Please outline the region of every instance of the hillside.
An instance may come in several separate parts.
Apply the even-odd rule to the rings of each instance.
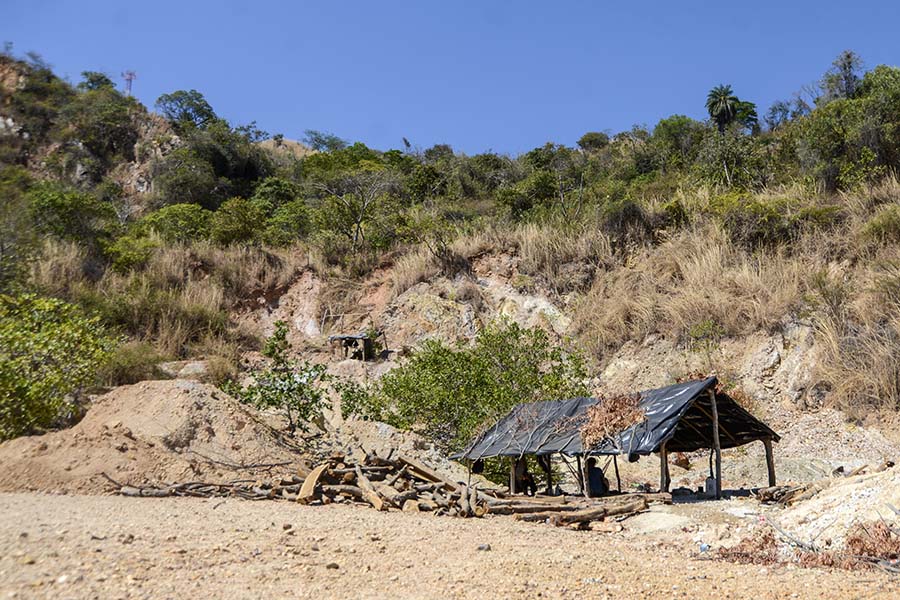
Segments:
[[[573,148],[551,143],[518,156],[456,153],[449,145],[381,151],[312,131],[303,144],[222,119],[196,89],[162,95],[152,111],[118,92],[103,73],[87,72],[76,86],[61,80],[37,57],[0,56],[0,193],[4,198],[0,281],[5,300],[6,344],[36,344],[23,333],[53,315],[63,330],[95,349],[72,378],[47,379],[47,371],[4,373],[5,438],[77,421],[79,400],[100,389],[190,371],[241,396],[276,356],[259,350],[285,326],[279,359],[318,378],[321,364],[333,386],[312,396],[364,398],[342,415],[385,419],[398,426],[421,426],[424,408],[406,407],[401,385],[431,351],[461,354],[491,328],[515,323],[520,329],[495,331],[514,350],[530,338],[568,374],[555,390],[613,393],[662,385],[695,372],[715,372],[755,411],[785,430],[804,422],[804,449],[824,449],[834,462],[877,458],[893,447],[873,426],[894,440],[900,395],[896,367],[900,344],[900,185],[896,173],[900,163],[900,69],[882,65],[863,73],[845,52],[824,75],[817,98],[778,103],[760,117],[756,106],[722,85],[708,92],[708,122],[677,115],[614,135],[588,131]],[[326,341],[330,334],[382,331],[380,359],[367,363],[338,360]],[[503,409],[512,399],[474,390],[465,402],[473,420]],[[836,415],[848,432],[816,430],[810,414]],[[439,442],[455,444],[476,424],[460,421]],[[56,361],[53,339],[41,339],[41,351]],[[21,412],[23,393],[36,405]],[[385,385],[379,379],[403,366]],[[48,410],[37,398],[54,398]]]

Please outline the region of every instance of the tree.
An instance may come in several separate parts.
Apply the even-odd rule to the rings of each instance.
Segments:
[[[766,127],[769,131],[776,131],[792,119],[792,110],[790,102],[780,100],[773,103],[768,110],[764,119]]]
[[[376,216],[380,205],[385,204],[398,185],[394,174],[384,169],[362,170],[339,177],[319,186],[327,195],[319,211],[320,222],[327,228],[331,229],[346,237],[351,243],[354,250],[359,249],[366,238],[368,225]]]
[[[113,81],[105,74],[101,72],[87,71],[81,73],[83,81],[78,84],[78,89],[84,91],[94,91],[106,88],[115,88]]]
[[[213,210],[223,198],[223,183],[217,175],[212,164],[189,147],[180,147],[172,151],[161,160],[153,165],[153,189],[165,203],[188,203],[197,204]]]
[[[609,144],[609,135],[602,132],[587,132],[577,142],[578,146],[585,152],[595,152],[605,147]]]
[[[347,141],[331,133],[308,129],[304,131],[303,142],[314,150],[321,152],[331,152],[345,148],[349,145]]]
[[[0,241],[0,293],[8,293],[23,282],[29,260],[37,250],[39,238],[36,234],[29,211],[29,205],[26,192],[31,184],[31,178],[24,168],[13,166],[0,166]]]
[[[755,103],[739,100],[737,104],[734,117],[734,121],[741,124],[747,130],[756,135],[759,131],[759,124],[757,111]]]
[[[298,199],[283,204],[277,208],[265,224],[265,229],[262,234],[262,239],[264,243],[274,246],[285,246],[306,235],[311,228],[310,219],[310,212],[304,200]]]
[[[659,121],[653,130],[650,141],[655,151],[657,162],[663,170],[671,168],[675,169],[687,166],[691,162],[702,137],[703,128],[702,124],[684,115],[673,115]]]
[[[856,93],[862,80],[860,74],[863,68],[863,61],[857,54],[850,50],[845,50],[834,60],[831,67],[822,78],[821,85],[823,92],[822,101],[826,102],[843,98],[852,98]]]
[[[712,120],[716,123],[720,133],[724,133],[726,127],[735,120],[740,100],[733,93],[731,86],[723,84],[715,87],[708,93],[706,104],[706,108]]]
[[[256,188],[251,199],[265,207],[268,213],[270,214],[281,206],[290,202],[297,200],[300,196],[300,190],[298,186],[292,182],[283,178],[272,176],[264,179]]]
[[[85,316],[74,306],[58,300],[28,294],[19,296],[0,296],[0,441],[52,426],[61,416],[69,395],[78,393],[93,382],[98,371],[110,357],[117,341],[105,334],[98,319]]]
[[[473,346],[448,346],[439,341],[428,340],[408,361],[385,375],[374,393],[379,407],[378,416],[395,426],[417,430],[445,448],[460,449],[483,424],[499,417],[517,403],[560,399],[586,395],[586,372],[582,358],[576,353],[569,353],[551,343],[547,333],[539,329],[529,329],[510,322],[498,322],[479,331]]]
[[[196,90],[192,89],[188,91],[181,90],[159,96],[155,104],[156,108],[182,132],[190,131],[195,128],[202,128],[219,118],[201,93]]]
[[[276,321],[274,333],[266,341],[262,354],[271,361],[268,367],[254,374],[254,382],[244,388],[235,388],[234,393],[241,401],[252,404],[258,408],[281,410],[287,421],[289,432],[293,435],[298,428],[305,429],[307,424],[318,420],[321,416],[326,390],[323,384],[328,380],[325,365],[314,365],[306,361],[300,362],[289,358],[290,344],[287,339],[288,327],[284,321]]]

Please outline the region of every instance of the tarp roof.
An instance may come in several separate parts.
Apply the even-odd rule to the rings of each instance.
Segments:
[[[717,378],[711,377],[641,392],[639,404],[646,418],[586,452],[582,445],[580,430],[588,408],[599,401],[593,397],[519,404],[487,431],[474,439],[467,449],[453,458],[475,459],[499,456],[544,455],[558,452],[569,455],[594,454],[648,454],[657,451],[664,441],[669,451],[691,451],[713,447],[711,404],[707,390],[715,389]],[[775,432],[744,409],[727,394],[717,393],[716,399],[719,421],[720,444],[722,448],[736,447],[753,441],[767,439],[780,440]]]

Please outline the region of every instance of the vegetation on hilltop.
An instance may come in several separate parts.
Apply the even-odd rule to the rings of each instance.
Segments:
[[[622,342],[656,330],[683,339],[699,322],[712,320],[728,336],[777,327],[788,317],[814,321],[828,351],[822,374],[845,406],[900,407],[900,383],[893,366],[900,351],[900,305],[894,291],[900,259],[900,68],[882,65],[865,72],[858,56],[848,51],[837,58],[818,85],[762,111],[726,83],[707,93],[705,122],[679,114],[622,132],[588,131],[574,148],[551,142],[515,157],[489,152],[468,156],[442,143],[423,150],[403,139],[403,148],[380,151],[318,131],[306,131],[311,153],[278,152],[283,136],[270,137],[253,124],[237,126],[221,118],[200,92],[180,90],[159,97],[157,115],[115,89],[106,75],[87,71],[76,86],[57,78],[39,57],[0,56],[0,96],[0,114],[7,118],[0,135],[0,291],[11,299],[34,293],[63,300],[98,316],[98,335],[124,335],[154,352],[119,352],[117,360],[203,355],[232,361],[240,348],[257,344],[230,321],[228,312],[249,293],[286,285],[307,262],[323,273],[360,277],[389,256],[396,264],[397,291],[440,273],[463,275],[476,252],[494,247],[518,253],[520,271],[554,294],[574,296],[576,330],[597,361]],[[139,364],[109,366],[125,379],[145,371]],[[136,173],[147,176],[148,186],[135,186]]]

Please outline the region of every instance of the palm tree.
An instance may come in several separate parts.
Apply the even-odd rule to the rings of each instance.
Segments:
[[[730,85],[720,85],[713,88],[707,96],[706,107],[711,118],[717,123],[720,133],[724,133],[726,126],[734,120],[736,116],[740,101],[734,94]]]

